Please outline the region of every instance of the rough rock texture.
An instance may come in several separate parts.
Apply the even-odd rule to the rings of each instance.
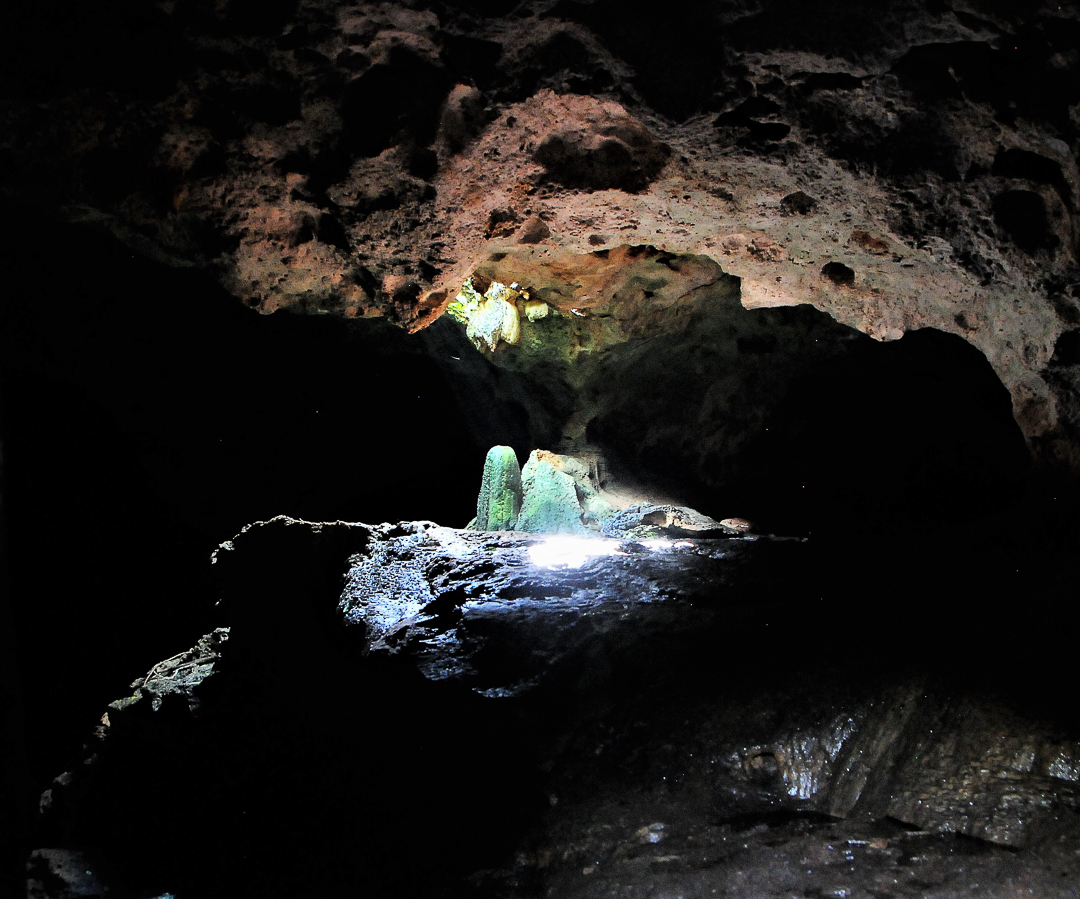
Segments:
[[[85,721],[84,697],[171,653],[221,622],[234,628],[205,683],[185,685],[187,659],[161,667],[88,750],[87,778],[55,786],[32,844],[20,817],[2,841],[45,889],[114,887],[111,895],[384,895],[625,896],[1068,895],[1078,887],[1074,711],[1076,492],[1052,490],[1019,504],[1030,460],[1080,471],[1080,281],[1077,258],[1080,14],[1076,2],[677,0],[639,16],[611,0],[485,0],[340,3],[336,0],[122,0],[101,6],[43,0],[9,9],[0,33],[0,213],[4,221],[4,509],[10,545],[32,761],[67,716]],[[454,580],[476,546],[423,571],[415,531],[276,523],[240,537],[220,622],[181,563],[253,516],[468,519],[482,452],[494,443],[607,462],[625,500],[751,518],[763,533],[809,533],[810,542],[728,541],[742,578],[697,588],[689,609],[659,576],[634,580],[656,601],[579,615],[573,604],[617,583],[589,565],[565,570],[528,640],[472,642],[469,626],[521,611],[534,590],[519,570],[485,587],[492,555],[520,562],[513,539],[482,556],[472,581]],[[463,323],[445,315],[466,281],[517,292]],[[336,617],[346,559],[374,564],[350,628]],[[544,667],[533,646],[564,666],[560,690],[517,690]],[[774,565],[773,552],[808,551],[811,565]],[[152,522],[198,521],[186,542]],[[620,614],[644,627],[622,643]],[[596,565],[641,562],[644,549]]]
[[[476,519],[473,526],[482,531],[496,530],[513,530],[517,523],[522,503],[522,484],[521,471],[513,447],[497,446],[491,448],[486,455],[480,490],[478,495]]]
[[[1030,894],[1065,898],[1080,879],[1080,735],[1075,714],[1019,712],[1004,686],[1051,681],[1072,667],[1034,669],[1014,622],[987,625],[1012,648],[999,668],[970,670],[971,621],[932,598],[907,604],[908,615],[935,614],[933,640],[911,653],[912,628],[838,630],[836,620],[858,620],[864,571],[827,563],[807,541],[723,539],[653,547],[630,541],[584,540],[448,529],[426,521],[374,526],[278,519],[249,526],[215,553],[222,607],[231,625],[135,682],[151,696],[115,703],[75,775],[59,778],[43,809],[30,871],[38,896],[57,897],[89,880],[62,874],[76,859],[110,895],[424,895],[546,897],[757,895],[771,897],[883,894],[900,897]],[[926,576],[923,570],[880,587],[876,601],[892,604]]]
[[[692,509],[665,504],[640,503],[627,507],[606,522],[603,531],[605,536],[614,537],[711,537],[738,534],[740,530],[712,519]]]
[[[583,522],[583,513],[575,480],[571,475],[557,468],[537,451],[533,451],[522,470],[523,498],[522,510],[517,527],[520,531],[543,534],[571,534],[584,535],[588,533]]]
[[[753,549],[739,540],[692,546],[648,545],[592,537],[474,534],[420,522],[376,529],[370,546],[352,560],[339,608],[345,624],[361,627],[368,653],[404,654],[432,680],[456,679],[489,696],[512,696],[540,685],[551,691],[591,663],[587,660],[609,655],[648,656],[650,639],[677,640],[712,621],[717,611],[709,602],[725,590],[752,592],[743,579],[771,565],[795,571],[803,544],[791,539]],[[512,646],[529,646],[529,653],[513,654]]]
[[[749,531],[749,523],[739,518],[718,522],[690,508],[646,501],[611,484],[608,478],[606,461],[598,454],[586,459],[534,449],[519,474],[515,455],[511,447],[497,446],[488,451],[477,501],[477,515],[469,524],[469,528],[481,531],[518,531],[531,534],[624,537],[735,535]]]
[[[532,0],[520,3],[337,3],[321,0],[258,4],[177,2],[121,5],[107,24],[86,10],[68,16],[51,54],[37,51],[54,19],[21,11],[30,34],[10,30],[3,104],[5,199],[50,205],[69,218],[108,228],[134,248],[177,265],[209,267],[237,298],[264,311],[285,308],[350,317],[384,316],[412,330],[430,324],[469,276],[484,270],[537,291],[562,315],[594,315],[615,297],[618,313],[656,334],[655,307],[693,295],[703,267],[725,277],[746,308],[807,303],[881,341],[927,326],[959,336],[982,351],[1009,392],[1016,421],[1041,459],[1080,468],[1074,343],[1080,320],[1077,140],[1080,136],[1080,14],[1074,1],[1009,5],[993,0],[894,0],[888,4],[834,3],[823,9],[786,0],[676,3],[661,16],[633,17],[611,0]],[[620,261],[658,252],[671,270],[660,293]]]

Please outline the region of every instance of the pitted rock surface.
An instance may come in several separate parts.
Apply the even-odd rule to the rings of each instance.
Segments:
[[[352,558],[338,610],[346,624],[366,627],[367,652],[407,658],[430,680],[455,680],[486,696],[504,698],[565,688],[568,672],[588,670],[601,657],[611,667],[636,670],[642,681],[672,692],[664,701],[679,705],[677,680],[663,655],[673,642],[695,647],[702,633],[720,635],[756,616],[746,604],[766,595],[778,614],[792,596],[809,588],[797,576],[810,550],[798,541],[776,539],[649,541],[525,537],[472,533],[416,523],[376,529],[366,550]],[[783,709],[768,707],[778,699],[752,689],[725,709],[695,710],[694,720],[704,713],[721,775],[714,786],[713,819],[722,823],[768,820],[782,813],[892,818],[923,829],[962,834],[1009,846],[1023,845],[1058,812],[1080,812],[1080,742],[1064,740],[1005,708],[939,693],[922,682],[881,682],[872,687],[826,681],[783,688]],[[754,731],[766,719],[773,732],[767,741],[756,743]],[[656,506],[677,523],[692,510]],[[381,590],[386,577],[403,588]],[[701,736],[687,733],[684,741],[700,745]]]
[[[1041,457],[1077,466],[1080,425],[1060,376],[1048,377],[1051,358],[1080,322],[1077,252],[1080,12],[1073,0],[1008,8],[989,0],[895,0],[870,10],[852,0],[821,11],[784,1],[676,3],[662,19],[632,17],[608,0],[471,5],[299,2],[257,11],[249,3],[125,5],[107,28],[88,13],[57,20],[26,11],[6,59],[17,77],[4,80],[6,195],[112,231],[135,249],[176,265],[208,267],[238,299],[265,312],[282,308],[347,317],[384,316],[412,330],[429,325],[472,272],[486,265],[535,290],[562,290],[561,269],[592,268],[595,253],[653,247],[673,258],[706,257],[738,281],[746,307],[809,304],[882,341],[928,326],[959,335],[983,352],[1009,391],[1018,423]],[[565,296],[559,309],[586,308],[585,284]],[[48,29],[54,53],[37,53],[36,28]]]
[[[704,537],[724,535],[731,536],[741,533],[740,529],[717,521],[692,509],[668,504],[641,503],[630,506],[620,511],[604,524],[604,534],[610,537]]]

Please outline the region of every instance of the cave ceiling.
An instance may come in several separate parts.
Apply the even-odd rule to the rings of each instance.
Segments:
[[[107,230],[151,259],[208,270],[240,303],[264,313],[285,310],[357,320],[384,317],[408,332],[424,332],[443,316],[467,280],[515,287],[522,321],[517,340],[473,341],[494,365],[534,372],[545,392],[570,392],[549,431],[566,446],[585,433],[580,407],[604,350],[658,338],[687,352],[718,304],[750,311],[806,305],[880,343],[926,328],[957,336],[982,352],[1011,398],[1013,416],[1038,460],[1080,467],[1076,336],[1080,321],[1080,174],[1080,11],[1075,3],[1020,4],[988,0],[900,0],[882,5],[754,0],[671,4],[644,18],[609,0],[365,3],[165,0],[118,5],[107,21],[92,10],[67,11],[51,54],[29,39],[8,47],[9,80],[3,99],[5,198]],[[527,349],[558,319],[564,339],[546,354]],[[32,31],[51,19],[23,12]],[[542,303],[547,324],[523,314]]]

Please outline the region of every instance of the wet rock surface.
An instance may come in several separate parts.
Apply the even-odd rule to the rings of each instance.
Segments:
[[[747,537],[658,543],[526,535],[455,530],[424,522],[374,526],[278,519],[249,526],[215,554],[229,639],[220,630],[135,682],[139,695],[115,704],[77,771],[58,779],[46,804],[30,869],[41,896],[65,896],[55,879],[74,858],[114,895],[294,895],[365,888],[396,896],[567,897],[682,895],[841,896],[1071,896],[1080,880],[1080,722],[1065,710],[1046,715],[1017,700],[1039,683],[1058,683],[1059,670],[1022,642],[1012,645],[1015,670],[983,669],[966,653],[964,624],[935,597],[908,605],[911,616],[937,608],[936,638],[911,651],[912,628],[857,624],[869,598],[855,593],[866,572],[856,566],[852,582],[810,541]],[[878,591],[873,601],[889,604],[913,586],[906,576]]]
[[[728,590],[750,602],[767,585],[756,582],[769,567],[793,572],[799,567],[799,540],[764,541],[760,546],[741,540],[698,543],[651,540],[640,542],[589,537],[477,534],[422,524],[397,526],[375,533],[371,549],[352,559],[339,609],[344,622],[363,631],[367,653],[406,657],[432,680],[457,680],[484,694],[509,697],[543,687],[545,693],[567,689],[597,665],[641,669],[643,678],[658,661],[651,655],[670,651],[670,640],[690,639],[691,632],[723,620],[737,622],[743,609],[717,599]],[[779,574],[770,589],[784,582]],[[649,643],[663,634],[655,648]]]

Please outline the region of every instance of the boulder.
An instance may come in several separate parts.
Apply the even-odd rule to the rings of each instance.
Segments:
[[[583,509],[579,500],[574,477],[558,469],[549,461],[541,457],[540,451],[533,450],[522,472],[523,502],[516,529],[532,533],[585,535],[589,532],[582,522]]]
[[[735,529],[687,507],[668,504],[658,504],[645,502],[628,506],[611,517],[603,526],[604,536],[636,539],[672,537],[678,538],[727,536],[737,533]]]

